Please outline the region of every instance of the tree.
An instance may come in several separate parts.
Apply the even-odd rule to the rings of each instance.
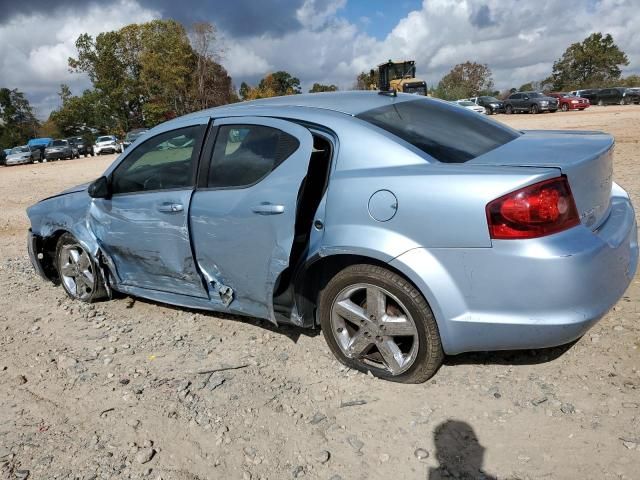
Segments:
[[[37,136],[37,131],[39,127],[39,122],[35,117],[31,106],[24,94],[16,89],[0,88],[0,144],[5,148],[26,144],[29,139]]]
[[[356,78],[355,82],[353,86],[353,90],[369,90],[376,85],[377,81],[375,73],[372,69],[369,73],[363,72],[359,73]]]
[[[102,126],[113,133],[123,133],[133,128],[154,125],[165,120],[197,110],[230,102],[234,97],[231,79],[225,69],[216,61],[217,55],[215,47],[216,31],[214,25],[202,23],[195,24],[191,40],[182,24],[173,20],[155,20],[144,24],[130,24],[116,31],[100,33],[95,39],[87,34],[81,35],[76,42],[77,58],[69,58],[69,66],[72,71],[87,73],[93,85],[93,90],[97,95],[98,102],[94,111]],[[77,122],[70,122],[62,115],[56,120],[65,130]],[[76,111],[82,102],[78,101],[72,110]]]
[[[259,82],[258,87],[252,87],[244,82],[241,85],[239,93],[242,100],[252,100],[277,96],[292,95],[301,93],[300,82],[298,78],[291,76],[288,72],[282,71],[268,74]]]
[[[309,93],[329,92],[333,92],[338,90],[337,86],[333,84],[329,85],[320,84],[318,83],[314,83],[312,87],[309,91]]]
[[[621,67],[629,64],[627,56],[614,42],[613,37],[609,34],[604,35],[598,32],[592,34],[580,43],[574,43],[567,48],[560,59],[554,62],[552,75],[547,79],[547,83],[552,84],[554,90],[570,90],[580,88],[598,87],[617,82],[621,76]]]
[[[436,96],[444,99],[451,100],[481,95],[487,93],[492,93],[493,86],[492,73],[488,65],[469,61],[454,66],[449,73],[442,78],[435,90]]]

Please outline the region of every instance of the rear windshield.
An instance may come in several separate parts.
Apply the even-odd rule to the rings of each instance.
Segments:
[[[441,162],[448,163],[464,163],[507,143],[520,135],[517,131],[469,110],[459,108],[448,103],[426,99],[418,99],[414,101],[400,102],[363,112],[357,117],[389,132],[409,143]]]

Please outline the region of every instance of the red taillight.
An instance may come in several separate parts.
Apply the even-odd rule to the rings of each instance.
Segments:
[[[503,196],[487,204],[486,210],[491,239],[525,239],[539,237],[559,232],[578,225],[580,221],[576,206],[566,177],[560,177],[531,185]]]

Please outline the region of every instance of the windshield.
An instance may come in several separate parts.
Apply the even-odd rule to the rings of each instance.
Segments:
[[[497,98],[489,96],[484,96],[486,97],[480,97],[484,100],[490,102],[499,102],[499,100]]]
[[[113,137],[109,136],[100,136],[102,137],[98,137],[97,142],[102,142],[113,141]]]
[[[458,101],[457,103],[462,106],[475,106],[475,103],[474,103],[470,101]]]
[[[423,81],[419,83],[408,84],[404,84],[403,89],[404,93],[414,94],[426,96],[427,94],[426,89],[426,85]]]
[[[457,108],[449,103],[424,98],[392,104],[360,113],[357,117],[397,136],[441,162],[450,163],[463,163],[490,151],[511,141],[520,135],[517,131],[469,110]]]
[[[538,98],[544,96],[539,93],[535,92],[531,92],[529,93],[525,93],[525,95],[529,96],[531,98]]]
[[[52,142],[51,143],[50,145],[54,147],[61,147],[66,146],[66,142],[62,140],[56,140]]]
[[[28,146],[17,146],[19,147],[14,147],[11,151],[12,154],[23,153],[30,152],[30,151]]]

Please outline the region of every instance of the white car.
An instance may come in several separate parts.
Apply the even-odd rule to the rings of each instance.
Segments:
[[[122,145],[118,141],[116,137],[112,135],[107,135],[98,137],[94,146],[94,155],[100,155],[104,153],[122,153]]]
[[[473,111],[477,113],[485,114],[487,112],[486,111],[485,107],[478,105],[475,103],[469,100],[459,100],[454,102],[452,102],[460,106]]]

